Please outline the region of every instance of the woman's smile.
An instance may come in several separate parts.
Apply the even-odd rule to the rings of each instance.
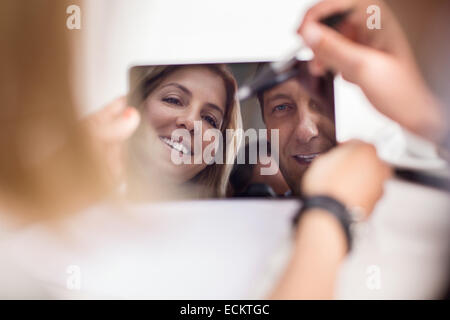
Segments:
[[[192,155],[191,147],[185,144],[184,145],[182,141],[176,141],[168,137],[160,136],[159,139],[167,146],[171,149],[173,149],[187,155]]]

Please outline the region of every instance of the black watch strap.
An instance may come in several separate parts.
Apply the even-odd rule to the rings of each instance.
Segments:
[[[328,196],[321,196],[314,196],[303,199],[303,204],[300,210],[295,216],[293,220],[294,226],[297,225],[301,217],[304,212],[310,209],[322,209],[326,211],[331,214],[338,220],[342,227],[347,240],[349,252],[352,246],[352,237],[350,228],[353,221],[351,215],[344,204],[333,198]]]

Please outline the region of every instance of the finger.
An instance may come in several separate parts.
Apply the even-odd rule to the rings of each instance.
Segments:
[[[125,96],[121,96],[110,103],[106,106],[100,110],[98,111],[98,115],[103,119],[108,119],[119,115],[125,110],[126,106],[126,98]]]
[[[116,181],[120,181],[120,177],[122,176],[123,170],[123,149],[122,145],[116,144],[110,147],[109,147],[107,151],[106,151],[108,155],[107,159],[109,167],[110,170],[113,177]]]
[[[122,114],[118,116],[113,119],[104,127],[102,135],[105,140],[109,142],[120,142],[125,140],[129,138],[134,132],[137,128],[139,124],[140,120],[140,116],[138,111],[132,107],[127,107]]]
[[[302,35],[306,43],[313,51],[316,59],[326,68],[342,74],[344,77],[350,81],[356,82],[359,75],[360,76],[359,72],[366,62],[370,60],[370,56],[375,55],[374,50],[363,46],[353,42],[337,32],[327,27],[311,21],[303,30]]]
[[[308,67],[310,74],[317,77],[324,75],[325,71],[323,67],[319,61],[317,60],[319,59],[314,59],[310,61],[309,60]]]
[[[373,145],[367,143],[361,140],[357,139],[352,139],[348,141],[347,141],[342,144],[342,152],[343,156],[344,154],[349,157],[356,158],[354,157],[360,158],[361,156],[365,158],[367,155],[376,157],[376,151]]]
[[[380,161],[382,162],[383,170],[383,174],[384,180],[386,180],[392,178],[393,174],[393,171],[390,165],[387,163],[381,160]]]
[[[331,0],[326,0],[320,2],[309,9],[304,16],[302,22],[297,31],[299,33],[301,33],[304,26],[310,22],[319,22],[320,20],[330,16],[336,13],[342,12],[347,10],[351,8],[354,2],[355,1],[349,0],[343,0],[339,1]]]
[[[362,140],[354,138],[353,138],[341,143],[341,145],[345,145],[351,147],[355,147],[360,146],[368,144]]]

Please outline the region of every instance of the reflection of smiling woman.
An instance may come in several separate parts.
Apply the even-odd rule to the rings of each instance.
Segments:
[[[167,66],[150,68],[140,80],[136,90],[131,94],[132,104],[138,107],[142,115],[142,120],[139,128],[130,141],[130,169],[135,178],[148,179],[149,166],[155,164],[158,171],[163,172],[169,183],[182,184],[189,182],[200,187],[201,196],[224,196],[227,188],[231,165],[226,164],[231,162],[206,164],[203,160],[199,163],[193,161],[189,164],[175,164],[171,158],[172,153],[176,151],[197,159],[198,155],[194,151],[194,122],[201,122],[202,134],[209,129],[218,129],[224,134],[226,129],[237,129],[242,128],[239,103],[235,98],[236,88],[236,82],[234,78],[224,65],[190,65],[186,66]],[[191,142],[171,138],[173,133],[177,129],[185,129],[190,133]],[[235,158],[235,148],[230,141],[223,149],[224,159]],[[202,141],[202,151],[209,144],[218,142]]]

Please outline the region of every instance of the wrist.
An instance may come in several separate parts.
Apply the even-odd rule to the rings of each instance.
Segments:
[[[335,227],[337,223],[345,237],[348,251],[352,248],[352,232],[353,224],[361,218],[361,213],[356,210],[352,210],[346,207],[347,206],[335,198],[325,195],[317,195],[305,198],[304,199],[302,207],[295,217],[293,222],[296,226],[304,216],[313,212],[317,213],[321,212],[327,214],[329,218],[334,219]]]
[[[375,206],[376,202],[370,200],[365,197],[358,196],[357,192],[354,191],[350,193],[346,192],[342,189],[338,190],[328,191],[330,192],[324,192],[304,193],[305,198],[311,198],[319,196],[327,196],[334,199],[342,204],[350,213],[356,221],[365,220],[369,215],[369,214]]]
[[[302,215],[297,228],[297,241],[301,242],[302,239],[306,245],[318,256],[321,252],[323,253],[333,260],[343,258],[349,250],[347,237],[339,221],[326,210],[318,208],[306,210]]]

